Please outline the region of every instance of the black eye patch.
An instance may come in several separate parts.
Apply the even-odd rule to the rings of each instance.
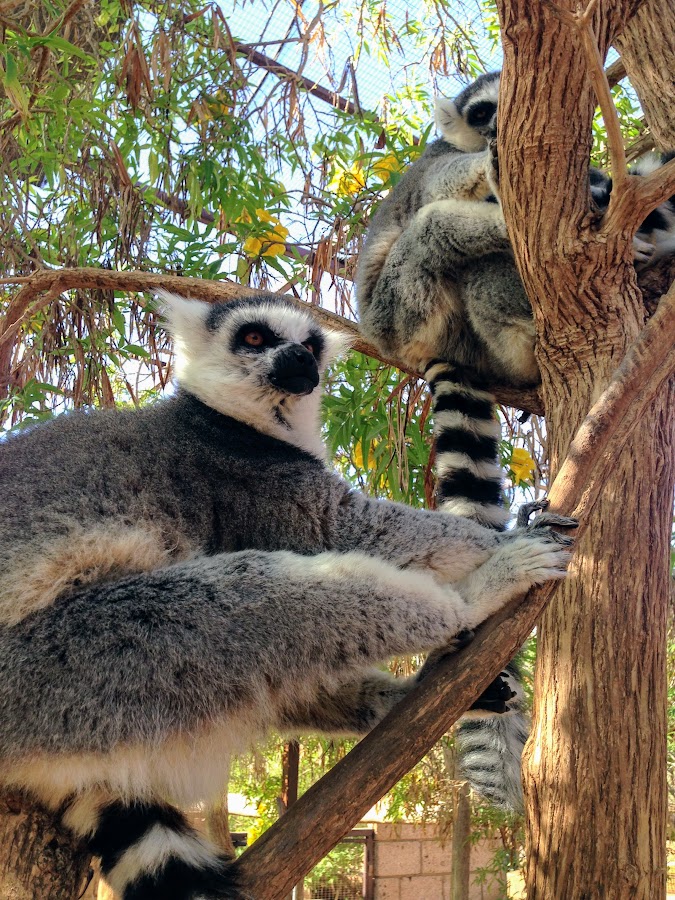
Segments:
[[[496,103],[486,100],[478,102],[470,107],[467,114],[467,123],[471,126],[478,126],[490,122],[496,110]]]
[[[252,353],[259,353],[271,348],[278,346],[283,341],[269,326],[262,322],[252,321],[242,324],[237,330],[232,338],[231,349],[234,352],[245,350],[244,351]],[[253,342],[246,339],[254,333],[262,338]]]
[[[320,359],[324,350],[325,342],[323,335],[318,331],[311,331],[308,337],[302,342],[305,347],[310,350],[315,359]]]

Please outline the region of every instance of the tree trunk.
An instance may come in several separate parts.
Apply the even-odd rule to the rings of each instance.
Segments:
[[[528,845],[528,900],[633,900],[662,897],[665,892],[665,750],[666,726],[665,631],[668,590],[668,556],[675,471],[671,387],[653,402],[610,473],[575,555],[572,574],[543,616],[539,632],[533,728],[524,758]],[[544,6],[524,0],[499,0],[505,59],[500,117],[500,170],[504,207],[518,263],[534,308],[553,474],[562,462],[575,430],[642,327],[644,314],[631,263],[630,231],[598,237],[588,214],[587,169],[593,104],[585,57],[576,27]],[[618,2],[607,13],[602,3],[593,20],[602,55],[631,8]],[[558,5],[574,12],[576,3],[565,2]]]
[[[73,900],[80,895],[85,886],[88,871],[89,855],[76,846],[68,835],[56,825],[53,819],[38,809],[29,807],[21,798],[13,795],[3,795],[0,799],[0,900]]]

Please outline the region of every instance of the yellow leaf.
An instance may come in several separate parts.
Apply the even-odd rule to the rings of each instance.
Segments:
[[[401,171],[401,163],[393,153],[389,153],[384,156],[375,160],[372,167],[374,173],[383,183],[389,180],[390,175]]]

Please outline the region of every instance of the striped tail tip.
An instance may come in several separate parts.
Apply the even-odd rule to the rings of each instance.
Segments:
[[[64,823],[87,839],[89,851],[101,859],[101,872],[120,900],[245,900],[238,890],[232,871],[232,861],[199,836],[177,809],[165,804],[115,801],[97,804],[86,797],[74,802],[64,815]]]
[[[437,509],[471,519],[482,525],[503,531],[511,517],[504,505],[502,484],[503,475],[499,460],[500,425],[495,413],[495,401],[492,395],[461,382],[463,374],[450,365],[434,361],[427,369],[426,374],[433,397],[434,428],[436,443]]]
[[[477,713],[461,722],[456,734],[460,772],[476,793],[494,806],[519,813],[523,811],[523,798],[521,776],[521,761],[522,751],[529,732],[527,719],[521,712],[497,714],[486,717],[477,717]]]

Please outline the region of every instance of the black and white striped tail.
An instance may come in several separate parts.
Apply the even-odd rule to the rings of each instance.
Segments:
[[[121,900],[222,900],[241,900],[231,873],[231,861],[198,835],[179,811],[170,805],[150,802],[126,802],[84,795],[72,802],[64,814],[64,823],[74,832],[85,839],[92,854],[100,858],[102,875]]]
[[[509,520],[509,511],[505,508],[502,484],[503,475],[499,462],[499,444],[501,433],[493,395],[470,385],[470,379],[457,367],[441,361],[433,361],[424,373],[433,397],[434,431],[436,447],[437,505],[438,510],[469,518],[484,526],[503,531]],[[478,699],[460,721],[456,737],[461,772],[474,790],[495,806],[518,810],[522,809],[522,792],[520,761],[529,726],[523,711],[523,692],[516,663],[512,662]]]
[[[477,707],[494,686],[494,682],[461,720],[455,736],[461,772],[474,791],[494,806],[520,812],[523,806],[521,771],[521,759],[523,748],[529,734],[529,721],[523,711],[523,692],[516,663],[510,662],[497,680],[502,694],[504,689],[513,695],[508,701],[508,710],[500,714],[485,715],[485,710]]]
[[[435,429],[437,485],[437,509],[470,518],[487,527],[503,531],[509,520],[509,512],[504,508],[502,484],[503,475],[499,462],[500,425],[495,413],[495,400],[491,394],[472,387],[467,383],[460,370],[446,363],[434,362],[428,368],[425,375],[432,393]]]

